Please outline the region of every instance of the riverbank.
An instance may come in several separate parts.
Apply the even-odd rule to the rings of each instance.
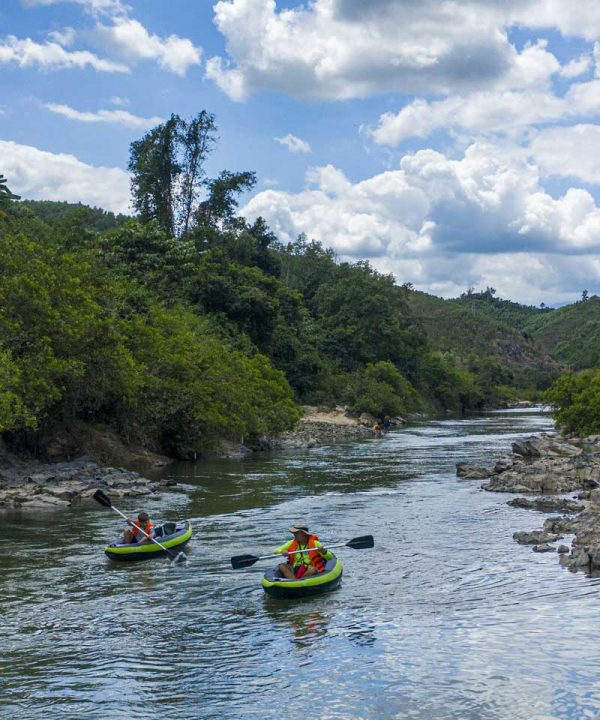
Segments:
[[[177,484],[173,481],[152,481],[132,468],[147,470],[169,463],[172,459],[133,448],[128,448],[110,432],[87,432],[92,439],[85,447],[93,453],[93,457],[86,455],[68,461],[44,463],[7,453],[0,454],[0,509],[56,509],[70,506],[74,502],[91,497],[97,487],[105,490],[116,498],[149,495]],[[281,435],[265,438],[252,449],[238,443],[225,442],[209,456],[224,459],[239,459],[258,451],[273,451],[309,448],[377,437],[381,434],[375,418],[369,415],[352,415],[345,407],[325,408],[305,406],[303,415],[296,428]],[[391,420],[391,427],[398,427],[404,423],[403,418],[395,418]],[[65,445],[56,441],[52,451],[60,458],[59,449]],[[119,467],[112,466],[115,460]]]
[[[33,460],[26,460],[10,455],[4,455],[0,460],[0,509],[56,509],[68,507],[74,502],[91,497],[97,488],[105,490],[113,497],[117,498],[149,495],[172,485],[172,481],[167,480],[159,482],[151,481],[135,471],[124,468],[102,467],[88,457],[83,457],[66,462],[43,464]]]
[[[520,544],[531,545],[535,552],[558,552],[561,564],[573,570],[581,570],[593,574],[600,572],[600,435],[581,437],[541,434],[512,443],[512,452],[488,466],[476,466],[463,463],[457,463],[457,476],[463,479],[488,479],[481,487],[486,491],[522,495],[536,495],[534,499],[520,496],[507,502],[511,507],[548,513],[563,513],[545,519],[541,528],[528,532],[515,533],[513,537]],[[567,541],[571,537],[570,547],[559,541]],[[564,497],[568,493],[576,493],[572,498]]]

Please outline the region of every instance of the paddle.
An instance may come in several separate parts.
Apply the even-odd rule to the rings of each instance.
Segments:
[[[136,524],[141,533],[157,545],[172,558],[174,564],[178,564],[187,560],[187,556],[182,551],[176,554],[155,539]],[[112,509],[124,518],[128,522],[130,522],[126,515],[116,508],[108,497],[99,489],[94,493],[93,497],[99,504]]]
[[[328,547],[317,548],[317,550],[325,551],[333,548],[344,547],[349,547],[355,549],[366,549],[374,547],[374,540],[372,535],[367,535],[354,538],[346,543],[342,543],[326,546]],[[272,559],[277,556],[272,553],[270,555],[258,556],[248,554],[231,557],[231,562],[233,569],[238,569],[251,566],[260,560]],[[306,549],[292,551],[290,554],[310,552],[312,550]]]

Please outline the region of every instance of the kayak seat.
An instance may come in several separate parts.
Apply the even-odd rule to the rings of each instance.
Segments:
[[[163,527],[161,526],[157,526],[154,530],[154,537],[157,538],[162,537],[163,535]]]
[[[164,536],[174,534],[176,531],[176,523],[174,522],[166,522],[168,523],[164,523],[162,527],[162,531]]]

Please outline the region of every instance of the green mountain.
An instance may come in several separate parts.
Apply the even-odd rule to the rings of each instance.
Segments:
[[[449,353],[465,368],[480,375],[484,372],[494,384],[505,385],[524,390],[543,389],[559,374],[561,367],[544,346],[530,335],[518,328],[524,318],[539,315],[534,309],[507,301],[499,301],[506,305],[488,302],[486,298],[476,297],[447,300],[416,291],[407,291],[407,299],[412,313],[420,321],[426,332],[429,343],[439,351]],[[511,319],[517,326],[512,326],[499,318]],[[543,317],[551,314],[541,311]]]
[[[524,327],[525,331],[533,337],[554,360],[574,370],[578,370],[600,366],[600,297],[594,295],[587,300],[568,305],[548,313],[544,313],[531,317]]]

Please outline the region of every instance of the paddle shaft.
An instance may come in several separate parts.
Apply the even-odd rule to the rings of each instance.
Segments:
[[[301,549],[292,551],[286,554],[306,553],[314,551],[321,552],[327,552],[329,549],[334,548],[343,547],[347,545],[347,543],[341,543],[337,544],[329,545],[327,547],[323,546],[322,547],[310,548]],[[271,554],[269,555],[261,556],[256,559],[258,560],[269,559],[277,556],[277,554]]]
[[[140,532],[160,547],[173,559],[177,557],[174,553],[159,542],[153,537],[147,533],[140,527],[134,523],[135,527],[137,527]],[[111,503],[111,508],[125,519],[128,523],[130,522],[129,518]]]

